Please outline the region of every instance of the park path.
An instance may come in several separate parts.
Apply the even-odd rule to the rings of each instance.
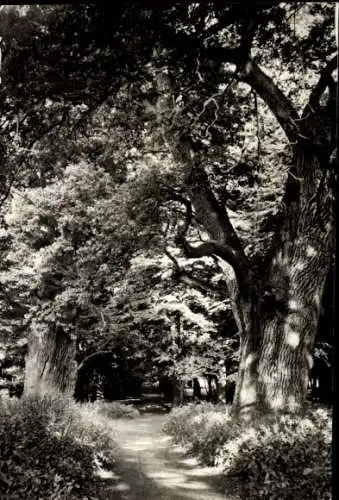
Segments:
[[[124,419],[112,421],[112,427],[115,432],[114,438],[118,445],[120,450],[115,469],[114,482],[112,486],[112,499],[116,498],[113,492],[118,492],[122,499],[127,500],[226,500],[236,500],[236,497],[226,496],[220,484],[221,473],[217,469],[209,467],[201,467],[195,459],[185,457],[183,449],[172,445],[170,439],[161,431],[166,415],[146,414],[134,419]]]

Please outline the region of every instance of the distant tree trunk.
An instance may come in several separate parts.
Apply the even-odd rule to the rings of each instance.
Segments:
[[[37,332],[31,333],[26,361],[24,387],[24,396],[33,394],[40,395],[55,393],[65,393],[73,395],[76,376],[76,364],[75,359],[76,347],[75,340],[65,333],[61,327],[56,326]]]
[[[159,390],[162,396],[163,396],[167,403],[171,403],[173,400],[173,385],[171,379],[167,376],[162,376],[159,381]]]
[[[214,380],[213,396],[212,394],[213,400],[216,404],[217,403],[219,402],[219,398],[220,386],[218,378],[215,375]]]
[[[212,375],[208,375],[207,377],[208,383],[208,389],[207,400],[213,402],[217,402],[218,400],[218,386],[217,379],[216,377]]]
[[[235,391],[235,387],[236,385],[234,380],[227,380],[225,386],[224,395],[226,404],[232,404],[233,402]]]
[[[210,376],[208,374],[207,379],[207,383],[208,387],[206,400],[209,401],[211,401],[212,393],[212,380]]]
[[[201,400],[201,389],[199,381],[197,378],[194,378],[193,381],[193,398],[196,399]]]
[[[320,359],[316,359],[313,368],[311,372],[311,398],[325,404],[332,404],[333,388],[333,374],[332,369],[324,360]]]
[[[173,406],[178,406],[184,403],[184,382],[176,377],[173,377],[172,381],[173,385]]]

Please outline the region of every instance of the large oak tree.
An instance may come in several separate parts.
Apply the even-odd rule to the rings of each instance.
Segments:
[[[233,310],[238,326],[241,342],[241,355],[237,388],[233,407],[235,412],[283,410],[295,411],[303,407],[306,399],[310,369],[312,365],[312,353],[318,322],[324,285],[334,249],[334,186],[336,158],[335,109],[337,87],[333,74],[337,67],[337,55],[333,55],[334,43],[315,84],[310,91],[308,102],[303,109],[298,109],[267,73],[263,71],[251,54],[257,34],[273,13],[279,17],[279,13],[260,5],[250,7],[245,14],[239,12],[240,5],[225,8],[219,19],[209,28],[204,26],[205,7],[201,4],[195,9],[203,27],[197,37],[180,32],[180,51],[189,49],[201,59],[217,62],[215,68],[222,73],[225,62],[235,65],[234,75],[237,80],[246,83],[267,105],[287,137],[292,153],[292,160],[287,179],[282,204],[273,240],[258,266],[250,259],[231,222],[227,210],[216,196],[206,173],[204,156],[196,155],[190,137],[180,137],[175,145],[186,168],[186,221],[178,232],[176,240],[189,258],[214,255],[232,267],[234,276],[228,280],[228,290],[233,302]],[[210,44],[210,34],[225,29],[236,29],[240,26],[239,42],[230,48],[221,43]],[[187,231],[194,217],[210,237],[198,246],[192,246],[186,238]],[[176,37],[167,24],[164,28],[164,43]],[[171,93],[171,83],[167,80],[167,93]],[[332,21],[334,26],[334,8]]]

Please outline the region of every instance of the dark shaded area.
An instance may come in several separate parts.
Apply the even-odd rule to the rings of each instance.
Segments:
[[[233,402],[234,394],[235,394],[236,382],[234,378],[230,379],[227,379],[225,387],[225,401],[227,404],[231,404]]]
[[[325,404],[333,404],[333,372],[334,350],[335,311],[334,295],[335,279],[335,273],[334,258],[333,258],[326,281],[322,301],[322,307],[314,349],[314,364],[310,374],[310,398],[314,401]]]
[[[138,364],[132,360],[122,359],[110,351],[100,351],[89,356],[79,365],[77,378],[74,395],[75,399],[80,402],[88,401],[92,402],[98,399],[103,399],[109,401],[119,400],[134,397],[140,397],[141,393],[142,378],[137,372]]]
[[[191,401],[207,401],[216,403],[219,401],[220,391],[218,378],[214,375],[204,375],[200,378],[206,379],[208,387],[207,391],[203,391],[198,378],[196,377],[184,383],[168,376],[164,376],[160,377],[158,386],[156,389],[163,398],[165,402],[174,404],[175,405],[179,405]]]
[[[21,344],[14,344],[7,349],[5,358],[0,361],[0,390],[7,390],[10,397],[16,397],[20,398],[23,392],[24,385],[23,381],[23,377],[25,366],[25,357],[27,350],[27,343]]]

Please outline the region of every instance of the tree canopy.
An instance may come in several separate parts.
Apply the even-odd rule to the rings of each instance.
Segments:
[[[1,283],[0,298],[3,336],[16,339],[39,335],[57,325],[76,345],[79,360],[99,349],[122,349],[126,356],[138,356],[184,377],[201,370],[217,372],[216,365],[228,356],[232,363],[239,358],[239,339],[241,348],[239,380],[246,380],[246,359],[260,359],[267,346],[266,359],[273,359],[281,341],[272,340],[271,330],[281,331],[275,338],[310,338],[307,345],[314,345],[313,327],[290,304],[310,303],[309,296],[319,297],[306,316],[318,318],[322,293],[334,249],[333,209],[336,150],[336,89],[337,48],[335,43],[334,10],[332,3],[282,2],[247,3],[150,1],[121,1],[112,10],[103,5],[63,5],[1,6],[0,13],[2,63],[0,92],[1,112]],[[309,355],[306,349],[295,362],[304,367]],[[273,361],[284,371],[285,353]],[[258,363],[255,372],[268,371],[267,365]],[[235,322],[240,336],[235,341]]]

